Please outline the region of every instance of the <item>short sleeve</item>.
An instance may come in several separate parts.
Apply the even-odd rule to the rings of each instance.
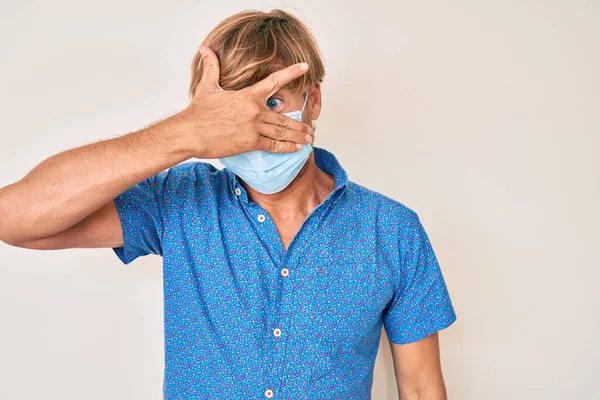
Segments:
[[[140,256],[151,254],[162,255],[161,239],[163,230],[163,223],[155,191],[156,175],[135,184],[113,199],[120,221],[123,233],[123,246],[111,248],[124,264],[128,264]]]
[[[398,280],[394,294],[383,312],[383,322],[386,333],[391,342],[397,344],[405,344],[420,340],[438,331],[451,325],[457,318],[439,265],[431,244],[418,216],[414,211],[410,210],[400,230],[398,247],[400,263],[397,273]]]

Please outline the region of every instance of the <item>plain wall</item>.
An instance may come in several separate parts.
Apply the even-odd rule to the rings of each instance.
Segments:
[[[599,247],[600,26],[600,4],[592,1],[370,1],[222,2],[107,0],[100,2],[2,0],[0,26],[1,187],[17,181],[42,160],[60,151],[131,132],[178,111],[188,104],[189,67],[195,51],[208,32],[225,17],[244,9],[283,8],[301,17],[315,33],[326,61],[322,116],[316,123],[316,145],[333,151],[354,181],[400,201],[419,214],[440,262],[459,320],[440,334],[443,368],[450,399],[600,399],[597,385],[599,350]],[[125,267],[110,249],[36,251],[0,245],[0,399],[122,400],[161,399],[163,368],[162,260],[156,256],[143,257]],[[397,399],[390,349],[384,332],[375,367],[373,399]]]

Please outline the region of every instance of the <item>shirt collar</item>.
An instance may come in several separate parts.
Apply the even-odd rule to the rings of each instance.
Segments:
[[[315,162],[318,167],[325,172],[334,176],[334,188],[330,196],[331,197],[337,192],[342,190],[347,186],[348,180],[348,176],[345,170],[333,153],[319,147],[313,146]],[[244,202],[248,202],[248,197],[246,191],[239,181],[236,175],[232,171],[225,167],[224,169],[226,173],[230,190],[234,193],[234,197],[237,196]]]

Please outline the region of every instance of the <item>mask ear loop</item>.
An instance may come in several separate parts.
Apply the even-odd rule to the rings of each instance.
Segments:
[[[304,96],[305,98],[301,111],[301,116],[302,114],[304,109],[307,103],[308,96],[308,92],[305,92]]]
[[[307,103],[308,96],[308,92],[305,92],[304,97],[305,95],[304,105],[303,103],[302,109],[300,113],[301,117],[303,113],[303,111]],[[313,131],[315,129],[314,122],[312,123],[312,127]],[[313,141],[314,143],[314,140]]]

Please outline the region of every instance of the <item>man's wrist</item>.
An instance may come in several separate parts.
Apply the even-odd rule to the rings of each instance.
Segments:
[[[179,158],[183,158],[182,161],[197,156],[198,150],[197,135],[195,135],[187,119],[180,113],[171,116],[161,121],[155,125],[160,135],[166,151]]]

